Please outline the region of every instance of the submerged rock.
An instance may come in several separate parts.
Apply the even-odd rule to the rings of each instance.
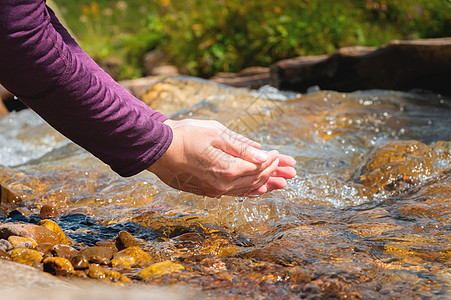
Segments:
[[[180,272],[186,268],[180,264],[169,261],[164,261],[162,262],[156,263],[139,272],[138,275],[140,278],[144,280],[149,279],[155,276],[159,276],[167,274],[176,272]]]
[[[111,263],[113,267],[120,266],[127,268],[131,267],[132,265],[139,264],[144,264],[152,261],[152,256],[148,253],[144,251],[141,248],[134,246],[125,249],[115,254],[113,259],[112,259]]]

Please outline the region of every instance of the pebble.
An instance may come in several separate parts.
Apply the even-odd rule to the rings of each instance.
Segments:
[[[60,244],[53,246],[53,247],[51,251],[53,255],[53,256],[65,258],[70,260],[78,254],[78,251],[74,248],[68,245],[64,244]]]
[[[13,248],[9,241],[8,241],[4,239],[0,239],[0,251],[4,251],[6,252],[12,249]]]
[[[0,224],[0,238],[4,239],[8,239],[8,237],[13,236],[18,236],[31,238],[36,241],[37,244],[46,243],[50,243],[54,245],[59,244],[59,240],[57,236],[50,230],[44,227],[33,224],[21,224],[9,223]]]
[[[72,273],[74,269],[71,263],[67,258],[57,257],[48,257],[44,259],[43,263],[43,267],[44,271],[50,273],[54,275],[66,276]]]
[[[58,217],[59,214],[57,209],[54,205],[50,204],[44,204],[41,208],[39,216],[40,219],[47,219],[54,218]]]
[[[71,261],[73,266],[75,270],[81,270],[89,268],[89,263],[85,256],[80,254],[78,254],[74,257],[73,257]]]
[[[16,248],[18,249],[13,249],[10,253],[12,262],[15,262],[27,265],[34,266],[40,263],[41,262],[43,258],[41,254],[39,254],[36,250],[24,248]]]
[[[39,225],[46,228],[54,233],[57,237],[59,244],[66,244],[66,245],[70,244],[70,243],[67,237],[63,231],[56,222],[55,222],[52,220],[46,219],[41,221],[37,224]]]
[[[8,241],[14,249],[15,248],[27,248],[32,249],[36,247],[37,245],[36,241],[34,239],[25,237],[17,236],[10,236],[9,238],[8,236]],[[27,243],[28,241],[28,245]]]
[[[127,268],[131,267],[133,265],[138,264],[147,263],[152,261],[152,256],[148,253],[144,251],[141,248],[134,246],[125,249],[115,254],[113,259],[111,260],[111,264],[113,267],[120,266]]]
[[[162,261],[164,262],[155,263],[139,272],[137,276],[144,280],[145,280],[153,277],[176,272],[180,272],[186,268],[180,264],[169,261]]]

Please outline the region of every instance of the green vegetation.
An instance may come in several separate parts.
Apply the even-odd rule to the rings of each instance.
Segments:
[[[451,0],[397,0],[387,1],[365,0],[281,0],[277,1],[269,0],[195,0],[191,1],[177,0],[140,0],[130,1],[104,0],[55,0],[63,14],[68,25],[86,51],[98,61],[114,56],[121,60],[120,78],[129,78],[141,75],[142,56],[149,50],[160,48],[168,53],[170,61],[187,73],[200,76],[210,76],[219,71],[234,72],[249,66],[267,66],[276,61],[300,55],[314,55],[334,52],[339,47],[354,45],[377,46],[394,39],[409,39],[451,36]]]

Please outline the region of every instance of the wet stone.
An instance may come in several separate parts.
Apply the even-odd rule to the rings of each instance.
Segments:
[[[144,280],[150,279],[155,276],[159,276],[176,272],[180,272],[186,268],[180,264],[169,261],[164,261],[162,262],[156,263],[146,268],[138,273],[138,277],[139,277]]]
[[[42,261],[43,258],[41,254],[40,254],[35,250],[23,248],[18,248],[16,249],[15,249],[10,252],[11,258],[12,261],[15,262],[32,266],[34,266],[38,264]]]
[[[54,218],[58,217],[59,214],[57,209],[54,205],[50,204],[45,204],[41,207],[39,217],[41,219],[47,219]]]
[[[220,257],[226,257],[234,254],[240,251],[239,250],[239,249],[230,243],[228,240],[224,239],[209,239],[205,241],[204,240],[203,246],[200,250],[202,254],[219,256]]]
[[[55,222],[52,220],[46,219],[39,222],[38,225],[42,226],[48,229],[54,233],[57,237],[59,242],[59,244],[70,244],[70,243],[67,237],[63,231],[56,222]]]
[[[50,230],[42,226],[31,224],[23,224],[5,223],[0,225],[0,238],[6,239],[11,236],[18,236],[31,238],[35,240],[37,244],[46,243],[50,243],[54,245],[59,244],[59,240],[57,236]]]
[[[74,257],[73,257],[71,261],[73,266],[75,270],[81,270],[89,268],[89,262],[84,255],[81,255],[79,254]]]
[[[79,254],[85,256],[88,261],[91,261],[92,257],[95,256],[102,258],[109,259],[113,257],[114,250],[112,248],[103,246],[93,246],[95,247],[90,247],[80,250]]]
[[[144,251],[141,248],[134,246],[125,249],[115,254],[113,259],[112,259],[111,263],[113,267],[120,266],[127,268],[132,266],[136,264],[144,264],[152,261],[152,256],[148,253]]]
[[[127,248],[133,246],[137,246],[139,247],[145,245],[144,241],[142,241],[134,237],[133,235],[126,231],[120,231],[115,239],[115,244],[117,248],[119,251]]]
[[[78,251],[74,248],[70,246],[64,244],[61,244],[53,246],[52,251],[53,256],[69,259],[69,260],[73,258],[73,257],[77,255]]]
[[[68,259],[59,257],[49,257],[44,259],[43,263],[43,267],[44,271],[50,273],[54,275],[65,276],[70,274],[74,270],[72,265],[70,261]]]
[[[36,247],[37,245],[36,241],[34,239],[30,238],[23,237],[17,236],[10,236],[9,238],[8,236],[8,241],[14,249],[15,248],[27,248],[32,249]]]

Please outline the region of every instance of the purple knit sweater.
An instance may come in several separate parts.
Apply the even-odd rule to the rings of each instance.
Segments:
[[[136,174],[150,166],[167,150],[172,140],[172,132],[169,126],[162,123],[167,117],[153,110],[127,92],[99,67],[79,46],[59,22],[52,11],[46,6],[44,0],[0,0],[0,83],[41,116],[51,125],[67,137],[87,150],[107,164],[116,172],[124,177]]]

